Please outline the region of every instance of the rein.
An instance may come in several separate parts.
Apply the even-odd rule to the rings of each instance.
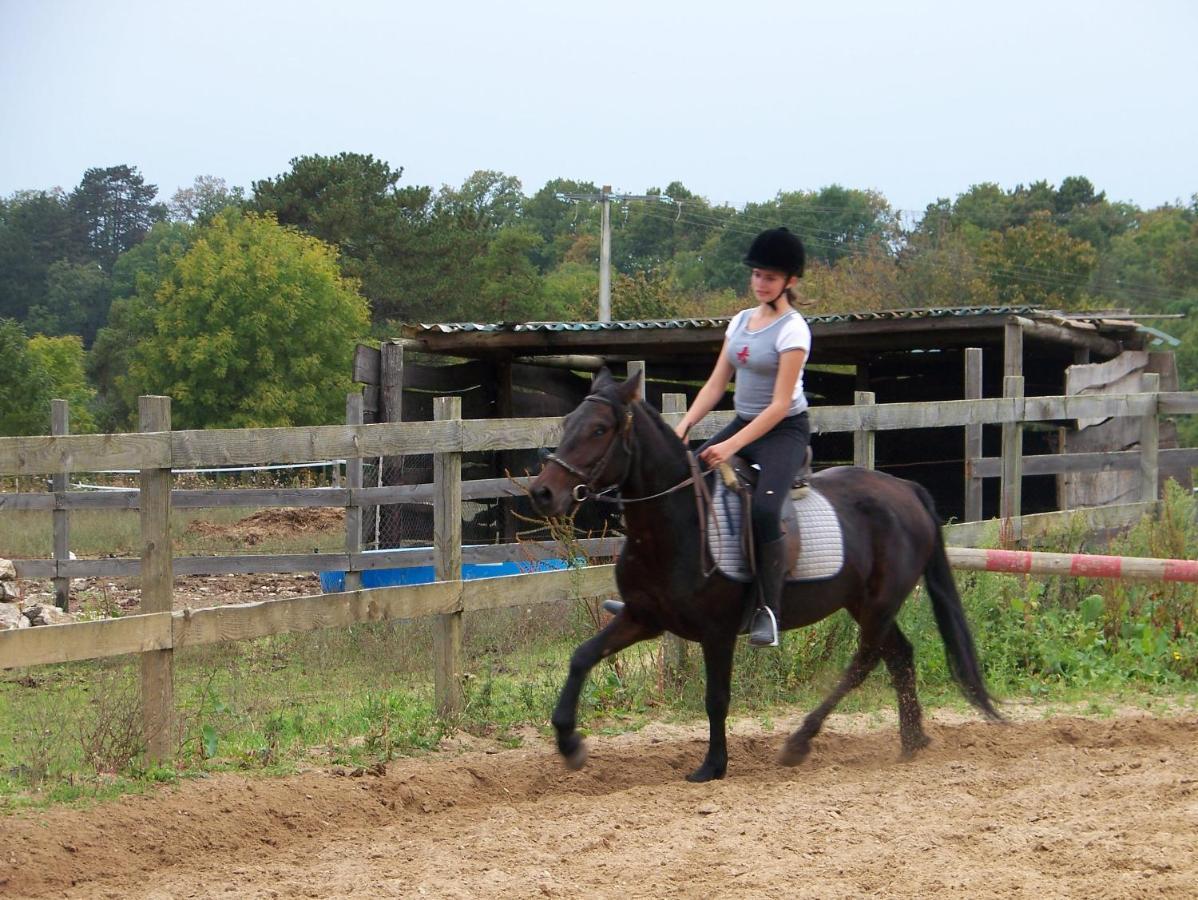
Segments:
[[[582,481],[572,489],[571,495],[576,502],[581,503],[588,499],[615,504],[620,506],[656,500],[693,485],[700,532],[700,565],[705,578],[716,572],[716,565],[710,554],[707,537],[708,524],[712,503],[711,494],[699,465],[698,457],[687,448],[686,452],[690,476],[666,489],[644,497],[626,498],[618,493],[629,476],[637,447],[632,430],[633,412],[630,404],[625,410],[619,433],[620,440],[612,439],[603,454],[587,473],[552,452],[545,457],[546,463],[555,463]],[[626,460],[623,474],[611,484],[601,489],[593,488],[593,484],[609,463],[617,444],[623,444]],[[603,403],[616,410],[616,403],[597,395],[590,395],[583,400]],[[615,497],[606,496],[614,491]]]

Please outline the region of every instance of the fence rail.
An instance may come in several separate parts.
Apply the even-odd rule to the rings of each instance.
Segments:
[[[54,475],[124,468],[140,470],[141,490],[89,495],[63,490],[65,479],[56,477],[53,495],[0,495],[0,509],[45,509],[58,513],[87,508],[139,509],[142,523],[143,559],[72,560],[61,558],[66,543],[56,539],[56,560],[17,560],[19,577],[54,578],[59,585],[84,575],[142,576],[144,613],[115,620],[0,632],[0,668],[141,653],[145,732],[152,759],[168,752],[163,737],[172,715],[173,650],[178,647],[421,616],[438,616],[435,666],[438,706],[449,712],[460,702],[460,625],[462,612],[599,596],[614,591],[611,566],[462,582],[461,564],[549,554],[556,543],[461,547],[461,500],[511,496],[521,483],[510,479],[461,480],[461,453],[551,446],[559,440],[562,418],[462,420],[452,397],[437,402],[437,421],[360,425],[361,396],[350,401],[346,426],[170,432],[168,399],[143,397],[141,434],[0,438],[0,475]],[[1009,432],[1001,462],[969,456],[967,478],[1002,476],[1003,510],[1024,536],[1075,512],[1019,517],[1020,467],[1027,474],[1017,436],[1024,423],[1133,416],[1141,419],[1142,453],[1109,455],[1110,467],[1141,469],[1144,503],[1083,511],[1088,527],[1115,527],[1154,507],[1158,463],[1155,430],[1159,413],[1198,413],[1198,393],[1162,393],[1024,398],[1022,380],[1011,376],[1001,398],[925,403],[874,404],[872,395],[862,392],[855,406],[813,408],[813,431],[854,433],[854,459],[872,465],[872,433],[883,430],[1001,425]],[[349,511],[345,553],[173,558],[170,552],[170,507],[260,505],[280,506],[343,506]],[[350,467],[346,488],[233,491],[169,491],[172,468],[297,463],[315,459],[381,457],[434,453],[434,483],[364,489]],[[171,611],[172,575],[256,571],[289,572],[344,568],[349,590],[339,593],[195,610]],[[362,554],[354,516],[365,502],[422,502],[434,505],[434,548]],[[355,590],[360,572],[396,564],[433,563],[439,580],[428,585]],[[949,527],[950,541],[975,540],[989,525],[977,522]],[[713,434],[732,416],[730,412],[709,415],[693,435],[700,440]],[[580,544],[593,557],[617,553],[619,540],[596,539]],[[685,410],[679,394],[662,397],[667,420],[676,423]],[[950,558],[963,567],[978,567],[954,547]],[[1131,567],[1120,567],[1121,577],[1137,577]],[[1081,466],[1100,466],[1100,460],[1083,459]],[[1192,572],[1179,562],[1169,572]]]

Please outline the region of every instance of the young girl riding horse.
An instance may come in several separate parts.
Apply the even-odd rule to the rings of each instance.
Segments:
[[[811,431],[801,376],[811,348],[811,333],[803,317],[791,304],[797,299],[793,289],[804,270],[805,254],[800,238],[784,227],[763,231],[754,239],[743,262],[751,268],[751,287],[759,305],[739,312],[729,324],[722,350],[708,379],[675,431],[684,441],[692,427],[720,403],[735,372],[734,403],[736,418],[699,449],[699,457],[710,467],[715,467],[737,454],[761,469],[751,505],[759,603],[750,627],[749,642],[755,646],[777,646],[780,598],[785,576],[785,542],[780,523],[781,510],[790,497],[790,487],[805,458]]]

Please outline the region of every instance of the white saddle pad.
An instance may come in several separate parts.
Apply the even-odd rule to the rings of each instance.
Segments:
[[[793,501],[799,525],[801,546],[798,560],[787,576],[787,581],[807,581],[830,578],[838,574],[843,566],[843,536],[840,522],[830,502],[814,488],[809,488]],[[752,580],[741,546],[741,499],[717,478],[713,497],[712,518],[708,532],[708,542],[715,563],[724,575],[734,580],[745,582]]]

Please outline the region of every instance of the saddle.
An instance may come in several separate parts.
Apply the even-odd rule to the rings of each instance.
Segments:
[[[741,549],[751,572],[756,574],[756,563],[752,533],[751,500],[761,471],[739,456],[734,456],[720,466],[720,475],[726,488],[738,494],[741,499],[742,526],[740,530]],[[793,571],[801,550],[801,540],[795,503],[783,503],[781,519],[781,528],[785,542],[785,571]],[[810,489],[812,450],[808,445],[803,463],[797,472],[790,491],[792,501],[802,498]]]

